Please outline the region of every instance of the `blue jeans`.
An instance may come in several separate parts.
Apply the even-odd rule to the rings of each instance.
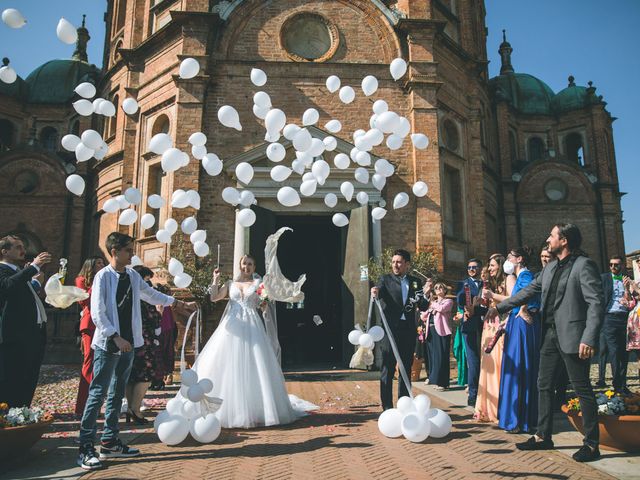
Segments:
[[[103,443],[108,443],[118,438],[118,422],[126,385],[132,368],[134,352],[110,353],[96,346],[94,354],[93,378],[89,387],[88,399],[83,414],[80,427],[80,444],[93,443],[97,432],[97,421],[105,396],[107,400],[105,410],[105,424],[101,439]]]

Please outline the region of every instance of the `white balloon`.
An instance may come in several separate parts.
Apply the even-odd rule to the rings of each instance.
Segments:
[[[343,170],[348,168],[350,164],[350,160],[348,156],[346,154],[342,153],[338,153],[334,158],[334,165],[339,169]]]
[[[264,120],[269,111],[269,108],[264,108],[257,105],[253,105],[253,112],[256,117],[262,120]]]
[[[392,176],[394,172],[394,168],[392,164],[388,160],[381,158],[376,161],[374,168],[377,174],[383,175],[384,177],[388,177]]]
[[[286,115],[282,110],[278,109],[270,109],[265,118],[265,126],[268,132],[279,132],[283,129],[286,124]]]
[[[13,68],[7,65],[7,66],[0,67],[0,80],[5,83],[10,84],[14,83],[17,79],[17,74]]]
[[[115,116],[116,112],[116,108],[112,102],[108,100],[104,100],[100,105],[99,112],[96,112],[108,117],[112,117]]]
[[[445,412],[439,409],[435,409],[437,414],[431,416],[431,411],[428,419],[431,428],[430,435],[435,438],[442,438],[446,436],[450,433],[452,426],[452,421],[449,415]]]
[[[203,241],[198,241],[200,242],[195,242],[193,245],[194,253],[199,257],[205,257],[209,254],[210,250],[210,249],[207,243]]]
[[[406,73],[407,69],[407,64],[404,59],[400,58],[396,58],[391,62],[390,67],[390,72],[394,80],[398,80]]]
[[[404,138],[410,133],[411,129],[411,124],[407,118],[405,117],[399,117],[398,127],[395,129],[393,133],[398,136],[402,138]]]
[[[163,417],[163,419],[157,423],[156,432],[161,442],[167,445],[178,445],[188,437],[190,424],[188,420],[183,415],[170,415],[167,417]]]
[[[171,243],[171,234],[167,231],[164,229],[159,229],[156,233],[156,238],[160,243],[169,244]]]
[[[360,183],[367,184],[369,180],[369,174],[368,170],[362,167],[357,167],[354,173],[354,175],[355,179]]]
[[[370,334],[364,333],[359,337],[358,344],[363,347],[366,348],[373,348],[373,347],[375,343],[373,339]]]
[[[292,170],[300,175],[304,173],[305,168],[305,164],[302,160],[298,159],[294,159],[292,163],[292,167],[291,165]]]
[[[216,440],[220,434],[221,430],[221,424],[215,414],[210,413],[205,416],[198,418],[192,421],[189,430],[192,437],[197,441],[201,443],[210,443]]]
[[[272,104],[270,96],[265,92],[259,91],[254,94],[253,100],[255,105],[256,105],[262,109],[267,109],[267,111],[272,108]]]
[[[382,143],[384,139],[384,135],[382,131],[377,128],[371,128],[365,135],[365,137],[369,143],[370,143],[374,146],[378,146]]]
[[[422,181],[418,181],[413,185],[412,190],[415,196],[420,197],[424,197],[428,192],[428,187],[426,183]]]
[[[188,140],[189,143],[194,146],[203,146],[207,143],[207,138],[205,134],[201,132],[196,132],[192,134],[191,134]]]
[[[119,205],[118,200],[114,198],[110,198],[104,202],[102,209],[107,213],[114,213],[120,208]]]
[[[297,191],[291,187],[286,186],[279,189],[277,193],[277,198],[280,204],[287,207],[291,207],[299,205],[301,201]]]
[[[356,195],[356,200],[359,204],[364,205],[366,205],[367,204],[369,200],[369,196],[366,192],[362,191]]]
[[[237,110],[233,107],[228,105],[224,105],[218,110],[217,115],[219,120],[221,124],[229,128],[233,128],[241,132],[242,128],[240,123],[239,116]]]
[[[7,8],[2,13],[2,20],[5,24],[11,28],[17,29],[20,28],[26,24],[26,21],[22,14],[17,9],[11,8]]]
[[[386,145],[389,149],[394,151],[400,149],[402,146],[403,142],[403,138],[397,135],[393,134],[388,136],[386,141]]]
[[[165,151],[162,155],[161,166],[164,172],[172,172],[178,170],[182,166],[183,158],[181,150],[171,147]]]
[[[311,180],[303,181],[300,187],[300,193],[304,196],[308,197],[313,195],[315,193],[318,183],[315,179]]]
[[[81,142],[76,146],[75,153],[76,158],[78,162],[82,162],[87,161],[94,155],[95,151],[87,146]]]
[[[253,167],[247,162],[241,162],[236,166],[235,173],[239,181],[245,184],[249,184],[253,178],[254,172]]]
[[[142,195],[139,189],[132,187],[130,187],[126,189],[124,194],[125,198],[129,203],[130,204],[134,205],[138,205],[141,203],[142,199]]]
[[[240,193],[240,205],[245,206],[243,207],[248,207],[256,203],[256,201],[254,193],[249,190],[244,189]]]
[[[365,151],[359,151],[355,156],[355,160],[358,165],[363,166],[370,166],[371,164],[371,157],[369,153]],[[365,182],[362,183],[366,183],[366,180]]]
[[[316,180],[316,178],[312,172],[307,172],[302,175],[302,179],[303,183],[305,181]]]
[[[314,159],[312,155],[311,156],[310,151],[302,152],[298,152],[297,150],[296,154],[296,158],[301,161],[302,161],[305,167],[306,168],[310,168],[312,164]]]
[[[65,184],[68,190],[75,195],[80,196],[83,194],[85,187],[85,182],[81,175],[73,174],[66,178]]]
[[[260,87],[266,84],[267,80],[267,76],[265,72],[263,70],[256,68],[252,68],[250,75],[251,82],[256,86]]]
[[[420,415],[417,413],[408,413],[403,417],[401,425],[403,434],[407,440],[418,444],[428,438],[430,431],[430,423],[424,415]]]
[[[292,171],[291,169],[285,166],[281,165],[277,165],[271,169],[270,174],[271,178],[276,182],[281,182],[287,179],[291,175]]]
[[[249,208],[245,208],[239,211],[237,216],[237,220],[240,225],[244,227],[248,227],[252,226],[255,222],[256,218],[255,212]]]
[[[61,18],[58,23],[56,30],[57,38],[64,43],[71,45],[75,44],[78,38],[77,29],[68,21],[64,18]]]
[[[61,144],[65,150],[72,152],[75,152],[75,149],[77,146],[81,141],[79,137],[75,135],[71,134],[68,134],[63,136],[61,140]]]
[[[129,115],[133,115],[138,111],[139,107],[139,106],[136,100],[132,98],[126,98],[122,103],[121,107],[124,112]]]
[[[158,209],[162,208],[165,204],[166,203],[164,199],[159,195],[155,194],[153,194],[148,197],[147,202],[149,206],[150,207],[154,209]]]
[[[376,173],[376,174],[373,175],[371,180],[373,185],[377,190],[382,191],[386,183],[386,178],[382,175]]]
[[[374,342],[378,342],[384,338],[385,333],[383,328],[377,325],[371,327],[367,333],[373,338]]]
[[[370,128],[376,128],[377,114],[373,114],[370,118],[369,125],[370,123]]]
[[[333,215],[332,220],[333,224],[338,227],[343,227],[349,224],[349,219],[342,213],[337,213]]]
[[[192,281],[192,277],[188,274],[183,272],[174,277],[174,285],[179,288],[188,288]],[[190,401],[198,401],[200,400],[195,400],[189,396]],[[194,386],[189,388],[189,393]]]
[[[328,163],[321,159],[316,161],[312,165],[312,173],[315,178],[319,183],[323,184],[330,174],[330,167]]]
[[[153,214],[147,213],[146,212],[141,218],[140,224],[142,229],[148,229],[152,227],[155,223],[155,218]]]
[[[413,404],[413,400],[408,396],[403,396],[398,399],[397,406],[398,410],[404,415],[417,412],[415,405]]]
[[[173,146],[173,142],[171,138],[168,134],[164,133],[158,133],[152,137],[149,143],[148,147],[151,152],[161,155]]]
[[[361,343],[359,343],[360,338],[363,334],[362,330],[357,329],[353,329],[348,335],[348,340],[352,345],[357,346]]]
[[[373,146],[369,141],[369,139],[365,136],[367,135],[362,135],[355,139],[355,146],[358,150],[359,151],[368,151],[372,150]]]
[[[314,108],[310,108],[304,111],[302,118],[302,123],[304,126],[308,126],[313,125],[317,123],[319,119],[319,112]]]
[[[294,147],[297,151],[304,152],[310,149],[312,145],[312,137],[310,133],[306,128],[302,128],[294,135],[293,139],[293,143]]]
[[[210,392],[213,388],[213,382],[208,378],[202,378],[198,383],[202,388],[205,393],[205,394]]]
[[[185,370],[181,372],[181,381],[182,385],[184,385],[188,387],[192,386],[198,383],[198,375],[196,371],[192,369],[185,369]]]
[[[418,414],[426,416],[430,408],[431,402],[430,398],[424,394],[420,394],[413,398],[414,405]]]
[[[427,136],[423,134],[419,133],[415,134],[412,134],[411,137],[412,142],[415,147],[415,148],[423,150],[427,148],[429,144],[429,140]]]
[[[208,153],[203,157],[202,162],[203,167],[209,176],[216,176],[220,174],[223,168],[223,164],[216,154],[212,153]]]
[[[240,201],[240,194],[236,188],[232,187],[225,187],[222,192],[222,197],[224,201],[234,206],[238,205]]]
[[[337,196],[333,193],[327,193],[324,198],[324,202],[327,207],[332,208],[336,206],[338,201]]]
[[[325,150],[325,145],[323,141],[318,138],[314,138],[313,137],[311,146],[307,151],[307,153],[312,157],[317,157],[321,155]]]
[[[328,136],[323,139],[323,142],[325,147],[325,151],[334,151],[337,146],[337,140],[332,136]]]
[[[89,148],[93,150],[97,149],[102,143],[102,139],[101,135],[97,131],[90,129],[83,131],[81,136],[81,140],[84,145]]]
[[[387,102],[381,99],[380,99],[373,103],[373,112],[377,115],[379,115],[383,113],[388,111],[388,106]]]
[[[295,124],[288,124],[284,127],[283,132],[283,136],[288,140],[293,141],[293,139],[296,133],[301,130],[301,128]]]
[[[72,105],[75,111],[80,115],[85,116],[89,116],[93,114],[93,103],[88,100],[84,99],[80,99],[73,103]]]
[[[280,162],[285,158],[286,154],[286,150],[282,144],[278,143],[271,143],[266,150],[266,154],[268,159],[274,162]]]
[[[355,98],[355,92],[352,87],[349,86],[345,86],[340,89],[339,93],[339,97],[342,102],[346,104],[349,104],[353,102]]]
[[[192,146],[191,150],[192,154],[193,157],[198,160],[202,160],[204,156],[207,152],[206,146]]]
[[[376,92],[378,88],[378,80],[373,75],[367,75],[362,81],[362,89],[365,96],[369,96]]]
[[[101,114],[102,114],[102,105],[106,100],[102,98],[98,98],[93,100],[92,104],[94,113]]]
[[[380,207],[376,207],[372,210],[371,214],[374,219],[379,221],[380,220],[385,216],[387,212],[385,208]]]
[[[202,242],[206,241],[206,231],[204,230],[196,230],[195,232],[190,235],[190,242],[194,244],[201,241]]]
[[[135,266],[144,265],[144,263],[140,257],[136,255],[133,255],[131,259],[131,266]]]
[[[130,204],[124,195],[119,195],[115,197],[118,203],[119,209],[125,209],[130,206]]]
[[[189,235],[196,231],[197,227],[197,221],[195,217],[191,216],[186,218],[182,221],[180,226],[183,233]]]
[[[340,187],[340,190],[345,199],[349,202],[351,201],[354,192],[354,188],[352,183],[347,181],[348,182],[343,182]]]
[[[181,413],[184,417],[193,421],[202,416],[202,413],[200,409],[200,404],[191,401],[185,398],[182,404],[182,409]],[[191,422],[190,429],[193,425]]]
[[[376,127],[384,133],[389,134],[393,132],[399,126],[400,122],[400,118],[396,113],[391,111],[387,111],[382,113],[378,115],[376,122]]]
[[[175,258],[170,258],[169,264],[168,265],[168,269],[169,273],[173,276],[175,276],[183,272],[184,270],[183,264],[180,261]],[[182,382],[184,385],[184,375],[183,373]]]
[[[404,207],[408,204],[409,200],[409,196],[408,194],[404,192],[399,192],[395,197],[393,203],[393,208],[395,209],[399,209]]]
[[[397,408],[391,408],[383,412],[378,419],[378,427],[380,432],[385,436],[389,438],[396,438],[402,436],[402,428],[401,426],[403,415]]]
[[[340,88],[341,82],[340,78],[336,75],[332,75],[327,78],[326,82],[326,86],[330,93],[335,93]]]
[[[104,141],[101,146],[94,152],[94,158],[98,160],[102,160],[106,155],[108,152],[108,146]]]
[[[138,216],[136,211],[130,208],[123,211],[122,211],[119,217],[118,224],[127,226],[132,225],[136,221]]]
[[[181,63],[179,69],[179,74],[180,78],[185,79],[189,79],[193,78],[199,74],[200,68],[200,64],[196,59],[192,58],[185,58]]]
[[[168,400],[166,407],[166,412],[172,415],[179,415],[182,411],[182,403],[183,403],[180,399],[176,398],[175,398]]]
[[[334,120],[331,120],[325,124],[325,129],[331,133],[337,133],[341,131],[342,127],[342,123],[338,120],[332,119]]]

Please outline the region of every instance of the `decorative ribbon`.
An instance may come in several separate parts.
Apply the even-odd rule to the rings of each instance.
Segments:
[[[194,349],[195,353],[194,363],[197,358],[199,354],[200,323],[201,313],[201,309],[197,308],[189,317],[186,325],[184,334],[183,338],[183,342],[181,350],[180,367],[180,371],[182,372],[186,369],[185,350],[188,335],[192,320],[193,320],[195,316],[195,330],[194,337],[195,345]]]
[[[349,365],[350,368],[363,369],[373,364],[374,360],[373,348],[367,348],[363,346],[359,346],[358,348],[351,358]],[[371,296],[369,307],[366,328],[367,333],[371,326],[372,313],[373,307],[373,299]],[[359,324],[355,326],[359,331],[361,328]]]

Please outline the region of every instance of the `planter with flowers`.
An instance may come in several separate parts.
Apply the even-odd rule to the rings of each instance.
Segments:
[[[633,452],[640,452],[640,403],[640,394],[634,393],[627,395],[616,394],[612,390],[596,394],[596,400],[598,405],[599,421],[600,445],[603,449],[616,451]],[[562,411],[566,413],[571,424],[580,432],[584,433],[580,406],[578,398],[572,398],[567,404],[562,406]]]
[[[0,460],[2,460],[27,452],[41,437],[53,421],[53,417],[39,408],[29,408],[25,407],[17,408],[9,408],[6,403],[0,403]]]

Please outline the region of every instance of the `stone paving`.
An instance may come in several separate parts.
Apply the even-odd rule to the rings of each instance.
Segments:
[[[421,444],[414,444],[403,439],[387,439],[378,432],[376,420],[379,414],[377,373],[334,371],[287,374],[288,391],[320,405],[319,411],[291,425],[250,430],[225,430],[214,444],[202,445],[190,439],[176,448],[160,444],[152,429],[125,430],[123,438],[143,451],[143,455],[137,458],[109,461],[105,470],[87,473],[73,467],[77,448],[72,438],[56,437],[42,440],[33,451],[28,463],[2,465],[9,470],[1,479],[42,478],[123,479],[354,479],[475,479],[494,478],[601,479],[614,478],[587,465],[577,463],[559,451],[537,452],[519,452],[512,444],[525,437],[508,434],[490,425],[472,422],[470,410],[431,395],[433,405],[448,412],[454,421],[453,432],[445,439],[429,439]],[[171,390],[154,393],[153,397],[158,407],[175,393]],[[74,436],[78,422],[68,422],[59,426]],[[575,450],[576,443],[565,448]]]

